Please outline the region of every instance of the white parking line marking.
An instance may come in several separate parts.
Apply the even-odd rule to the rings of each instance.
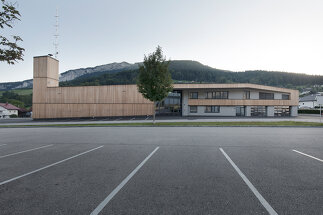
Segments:
[[[18,152],[5,155],[1,156],[0,157],[1,158],[3,158],[19,154],[32,151],[48,147],[53,146],[52,144],[48,145],[47,145],[35,148],[22,151]]]
[[[0,144],[0,146],[4,146],[8,144],[6,144]]]
[[[92,215],[96,215],[100,213],[101,211],[109,202],[123,187],[136,173],[149,159],[159,148],[160,147],[156,147],[140,164],[119,184],[102,202],[95,208],[91,214]]]
[[[240,176],[243,180],[248,186],[261,203],[263,205],[270,215],[278,215],[277,213],[269,204],[258,191],[248,179],[237,166],[225,152],[221,147],[220,150],[229,162]]]
[[[296,150],[291,150],[298,153],[309,157],[319,161],[322,162],[323,162],[323,160],[310,155]]]
[[[2,182],[0,182],[0,186],[4,184],[8,183],[21,178],[32,174],[48,168],[59,164],[69,160],[77,157],[88,153],[103,147],[104,146],[100,146],[95,148],[81,153],[68,158],[62,160],[49,165],[43,167],[30,172],[24,174],[10,179]]]

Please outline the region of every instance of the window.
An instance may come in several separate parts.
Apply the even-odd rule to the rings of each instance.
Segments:
[[[290,116],[290,107],[288,106],[275,106],[274,109],[274,116],[279,116],[277,117],[282,116]]]
[[[190,99],[198,99],[198,92],[191,92],[190,95]]]
[[[206,106],[205,111],[205,113],[219,113],[220,111],[220,106]]]
[[[274,93],[269,93],[259,92],[259,99],[264,100],[273,100],[274,98]]]
[[[243,98],[244,99],[250,99],[250,91],[244,91]]]
[[[237,106],[236,109],[236,116],[245,116],[245,106]]]
[[[266,106],[251,106],[251,116],[266,116],[267,114]]]
[[[197,106],[189,106],[190,108],[190,113],[197,113]]]
[[[282,100],[289,100],[290,99],[290,95],[288,94],[282,94]]]
[[[207,99],[211,99],[215,97],[215,92],[207,92],[207,96],[206,97]],[[213,94],[214,94],[214,95],[213,96]]]
[[[207,92],[207,94],[206,98],[209,99],[228,99],[228,91],[217,91],[215,92]]]
[[[228,99],[228,92],[226,91],[222,92],[221,93],[221,99]]]

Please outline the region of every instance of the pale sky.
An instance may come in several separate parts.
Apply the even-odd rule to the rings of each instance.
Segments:
[[[32,78],[33,72],[33,56],[47,55],[54,52],[53,41],[56,7],[58,8],[60,25],[59,30],[59,49],[60,73],[68,70],[124,61],[131,63],[143,61],[144,54],[152,53],[158,45],[162,46],[165,55],[172,60],[195,60],[215,68],[239,71],[259,69],[260,70],[281,71],[323,75],[323,0],[162,0],[66,0],[6,0],[18,3],[18,10],[22,13],[21,22],[16,23],[14,29],[0,29],[1,34],[16,34],[21,36],[24,41],[21,45],[26,49],[24,60],[13,66],[0,61],[0,82],[19,81]]]

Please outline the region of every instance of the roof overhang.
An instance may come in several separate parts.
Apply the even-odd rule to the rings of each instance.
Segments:
[[[296,90],[289,89],[276,87],[267,86],[263,85],[251,84],[246,84],[242,83],[244,84],[174,84],[173,86],[174,90],[194,89],[253,89],[267,91],[279,92],[286,93],[292,93],[296,91]]]

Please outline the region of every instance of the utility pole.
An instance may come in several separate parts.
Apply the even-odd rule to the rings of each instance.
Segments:
[[[322,108],[321,110],[322,104],[320,104],[320,123],[322,123],[322,119],[321,121],[322,117]]]

